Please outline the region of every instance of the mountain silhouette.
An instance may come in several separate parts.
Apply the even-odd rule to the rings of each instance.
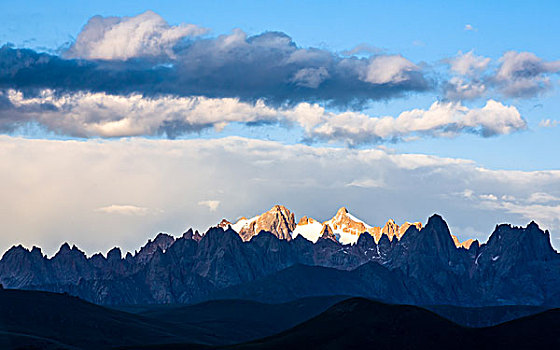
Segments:
[[[340,244],[332,234],[322,233],[314,244],[300,234],[290,239],[285,239],[287,229],[294,226],[293,214],[279,206],[269,221],[258,218],[259,225],[281,223],[282,235],[262,231],[246,240],[228,224],[223,227],[213,227],[202,235],[189,229],[180,239],[162,233],[134,254],[127,253],[124,257],[119,248],[114,248],[105,256],[96,254],[89,258],[77,247],[66,244],[51,258],[44,256],[39,248],[28,249],[16,245],[5,253],[0,261],[0,281],[5,287],[67,293],[98,304],[111,305],[134,304],[188,303],[227,298],[282,302],[313,296],[351,295],[398,303],[421,305],[449,305],[474,307],[508,305],[558,306],[560,302],[560,255],[551,247],[549,231],[542,231],[534,222],[525,227],[498,225],[486,243],[473,242],[468,249],[456,244],[446,223],[440,215],[431,216],[426,225],[409,225],[400,237],[392,230],[392,237],[382,232],[378,241],[368,231],[361,233],[354,244]],[[288,216],[290,221],[280,221]]]

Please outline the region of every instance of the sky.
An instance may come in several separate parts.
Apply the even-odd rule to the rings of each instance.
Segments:
[[[0,3],[0,192],[0,252],[15,244],[41,246],[49,256],[66,240],[91,254],[118,246],[131,252],[161,231],[178,236],[190,227],[204,231],[221,220],[255,216],[278,203],[295,212],[297,218],[306,215],[322,221],[330,219],[342,205],[371,225],[381,226],[389,219],[425,222],[432,213],[441,213],[459,239],[476,238],[484,242],[498,223],[525,225],[533,220],[550,232],[553,245],[560,248],[560,105],[558,44],[560,5],[553,1],[528,2],[516,1],[394,1],[390,2],[366,1],[68,1]]]

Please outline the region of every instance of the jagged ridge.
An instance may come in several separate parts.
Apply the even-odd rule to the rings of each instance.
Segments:
[[[350,214],[347,208],[341,207],[331,219],[322,223],[304,215],[296,225],[294,214],[284,206],[276,205],[271,209],[250,219],[242,217],[233,224],[225,218],[216,226],[225,229],[230,226],[246,241],[257,235],[262,231],[270,232],[280,239],[290,240],[300,235],[314,243],[321,238],[330,238],[345,244],[355,244],[361,234],[368,233],[373,236],[376,242],[380,242],[381,236],[386,235],[391,242],[394,238],[400,239],[411,226],[422,229],[422,222],[405,222],[402,226],[397,225],[393,219],[389,219],[383,227],[372,226]],[[462,243],[453,235],[456,246],[468,249],[474,240],[470,239]]]
[[[0,281],[5,287],[67,292],[97,303],[117,304],[189,302],[211,298],[225,288],[237,286],[239,295],[247,292],[242,287],[256,281],[269,281],[279,300],[287,294],[280,292],[285,288],[292,296],[353,294],[399,302],[422,304],[488,305],[511,304],[544,305],[557,303],[560,298],[560,258],[550,244],[550,234],[532,223],[525,228],[499,225],[484,245],[472,244],[469,249],[457,248],[446,224],[440,216],[434,215],[422,229],[412,226],[398,239],[390,240],[388,235],[381,235],[378,242],[371,234],[361,234],[354,245],[343,245],[334,239],[332,231],[326,225],[315,245],[299,235],[292,239],[279,239],[273,233],[261,232],[246,242],[234,229],[211,228],[203,235],[190,230],[178,239],[162,233],[135,254],[127,253],[124,259],[119,249],[112,249],[105,258],[100,253],[88,258],[77,248],[64,244],[53,258],[46,258],[38,247],[28,250],[20,246],[11,248],[0,260]],[[301,290],[297,288],[310,275],[296,274],[294,278],[280,278],[283,270],[300,265],[323,267],[324,278],[318,278],[311,289]],[[292,225],[292,221],[276,220],[279,225]],[[340,283],[333,283],[333,272]],[[267,300],[274,300],[274,295],[267,296]],[[381,286],[394,286],[384,290]]]

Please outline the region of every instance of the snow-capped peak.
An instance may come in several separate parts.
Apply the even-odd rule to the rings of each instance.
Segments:
[[[246,227],[250,226],[251,223],[255,221],[259,218],[259,215],[255,216],[250,219],[244,218],[246,217],[241,217],[235,224],[231,225],[232,229],[237,232],[239,233],[244,227]]]
[[[244,241],[248,241],[253,237],[257,235],[262,231],[267,231],[279,238],[288,240],[292,238],[290,234],[296,227],[294,214],[289,211],[286,207],[280,205],[276,205],[266,212],[248,219],[244,217],[240,218],[236,223],[232,225],[232,229],[238,233]]]
[[[323,223],[329,226],[332,231],[341,243],[346,244],[353,244],[357,242],[360,234],[371,231],[372,227],[361,220],[350,214],[346,208],[342,206],[333,218]]]
[[[295,229],[292,233],[292,237],[294,238],[300,235],[307,239],[307,240],[311,241],[315,243],[320,238],[323,226],[320,222],[312,218],[307,218],[309,217],[305,216],[300,219]]]
[[[421,222],[413,223],[406,222],[401,226],[397,225],[393,219],[389,219],[383,227],[373,227],[350,213],[346,207],[341,207],[331,219],[322,223],[319,221],[306,216],[302,217],[296,225],[294,214],[282,205],[276,205],[268,211],[260,215],[255,216],[249,219],[242,217],[234,224],[231,224],[232,229],[236,231],[245,241],[249,240],[263,230],[270,232],[279,238],[288,240],[296,237],[299,235],[315,243],[321,238],[323,232],[328,232],[331,239],[335,236],[337,240],[343,244],[353,244],[357,242],[360,234],[367,233],[373,236],[377,243],[383,235],[387,235],[390,240],[396,237],[399,240],[410,226],[414,226],[419,230],[422,226]],[[230,224],[225,218],[218,226],[226,229]],[[325,227],[329,228],[325,231]]]

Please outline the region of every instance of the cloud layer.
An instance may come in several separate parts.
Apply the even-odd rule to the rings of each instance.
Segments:
[[[446,60],[450,70],[441,73],[423,62],[413,62],[399,54],[386,54],[371,45],[363,44],[339,54],[325,49],[299,47],[291,37],[281,32],[266,32],[252,36],[238,28],[227,34],[209,37],[207,29],[193,24],[170,24],[152,10],[132,17],[108,17],[94,16],[88,21],[69,48],[59,56],[5,46],[0,49],[0,88],[11,88],[31,93],[45,88],[62,92],[101,92],[125,95],[135,93],[147,96],[172,95],[183,97],[202,96],[210,98],[237,98],[243,101],[263,100],[274,106],[293,105],[301,102],[320,103],[357,110],[371,101],[392,99],[423,92],[442,92],[450,100],[464,100],[501,97],[529,98],[539,95],[553,88],[553,76],[560,71],[560,61],[547,61],[530,52],[507,51],[501,58],[493,60],[470,51]],[[466,25],[465,30],[475,30],[472,26]]]
[[[434,88],[434,82],[427,78],[421,66],[399,55],[383,55],[378,53],[363,57],[341,55],[324,49],[298,47],[291,37],[281,32],[267,32],[252,36],[239,29],[227,34],[214,37],[201,36],[207,30],[193,24],[170,25],[157,14],[149,11],[134,17],[94,17],[89,20],[68,50],[60,57],[23,49],[14,49],[7,46],[0,49],[0,87],[17,89],[32,92],[36,89],[50,89],[64,91],[104,92],[114,94],[138,93],[150,96],[165,94],[180,96],[230,97],[248,101],[264,100],[275,105],[323,101],[333,105],[357,108],[369,101],[400,97],[410,93],[427,91]]]
[[[485,239],[497,223],[508,222],[520,225],[534,219],[550,230],[557,247],[560,234],[558,217],[560,171],[523,172],[519,171],[497,171],[481,168],[471,161],[416,154],[392,154],[381,149],[366,150],[313,147],[233,137],[209,140],[157,140],[137,139],[70,141],[37,140],[0,136],[0,181],[3,185],[0,216],[3,232],[0,251],[7,249],[11,244],[42,245],[50,255],[64,240],[77,244],[88,252],[105,251],[118,244],[132,251],[158,232],[165,231],[178,235],[191,226],[203,230],[225,218],[234,220],[241,216],[256,215],[278,203],[284,204],[299,216],[308,215],[322,221],[331,218],[340,206],[346,206],[355,215],[371,224],[382,225],[387,219],[424,221],[435,212],[442,213],[460,239],[475,237]],[[470,197],[463,195],[469,189]]]
[[[308,141],[342,142],[351,146],[401,140],[412,137],[452,137],[462,133],[475,133],[485,137],[515,132],[526,128],[526,123],[516,108],[490,100],[481,108],[470,109],[458,103],[448,102],[435,102],[428,110],[416,109],[403,112],[398,116],[373,117],[357,112],[333,113],[316,104],[301,103],[294,106],[277,108],[266,105],[262,100],[252,103],[229,98],[182,97],[164,96],[148,98],[135,94],[126,96],[101,93],[56,94],[53,90],[44,90],[34,97],[26,97],[23,93],[13,90],[0,93],[0,101],[4,101],[4,108],[0,110],[0,128],[8,130],[29,122],[36,122],[59,134],[83,137],[109,137],[165,135],[170,138],[212,127],[219,131],[229,123],[242,123],[246,124],[273,123],[288,126],[297,125],[303,129]]]

